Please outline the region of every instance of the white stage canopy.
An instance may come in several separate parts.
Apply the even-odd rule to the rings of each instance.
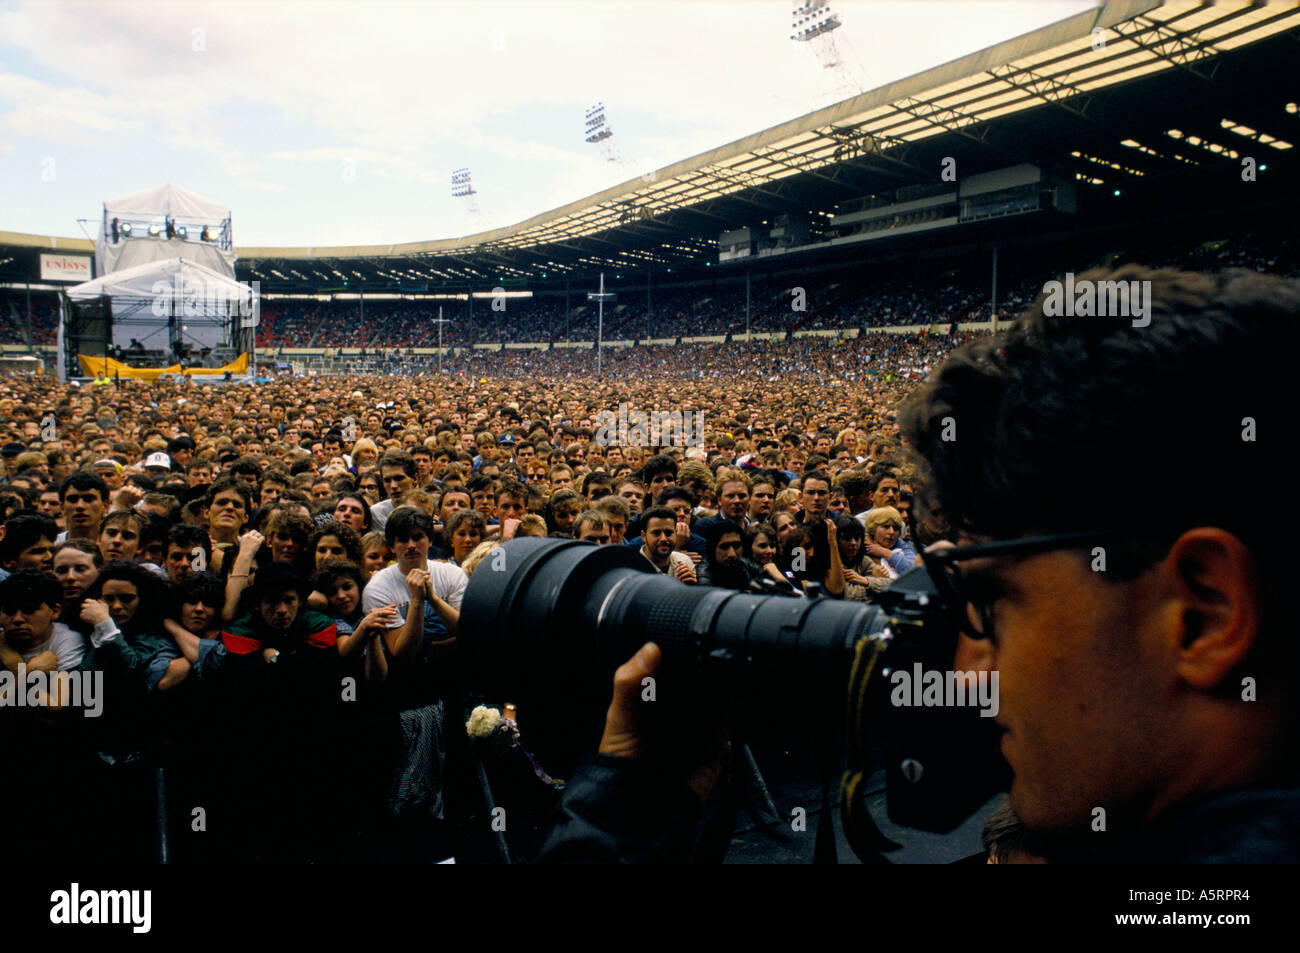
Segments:
[[[179,187],[170,184],[138,191],[104,202],[101,230],[96,246],[96,271],[100,276],[154,262],[183,257],[202,264],[233,279],[235,257],[230,229],[230,209]],[[186,229],[186,237],[167,238],[165,227],[167,219]],[[217,237],[217,241],[203,241],[203,228],[211,228]],[[159,226],[159,234],[155,236],[149,234],[149,225]],[[128,222],[132,228],[128,237],[120,227]],[[120,226],[115,237],[111,224],[116,220]]]
[[[182,258],[171,258],[121,270],[67,289],[66,294],[71,301],[87,301],[106,296],[111,300],[113,317],[112,340],[118,346],[127,347],[134,338],[149,348],[167,350],[176,339],[203,348],[230,347],[235,330],[255,327],[259,319],[260,303],[251,286],[238,282],[211,268]]]
[[[132,220],[155,216],[173,218],[179,221],[193,221],[216,225],[230,217],[231,213],[229,209],[182,188],[169,184],[141,190],[104,202],[104,211],[110,222],[113,217]]]

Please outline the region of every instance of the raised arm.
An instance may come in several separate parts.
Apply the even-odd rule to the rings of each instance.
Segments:
[[[248,584],[253,558],[265,541],[263,535],[254,529],[240,536],[238,553],[227,579],[222,619],[227,622],[233,621],[237,614],[241,597]]]

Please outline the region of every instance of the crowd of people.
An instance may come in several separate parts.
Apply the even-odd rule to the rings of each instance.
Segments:
[[[462,604],[473,574],[492,570],[494,551],[516,537],[547,537],[627,550],[645,568],[687,586],[708,585],[780,596],[872,602],[944,534],[920,500],[928,492],[900,429],[902,402],[952,353],[988,353],[989,335],[951,331],[606,349],[599,376],[591,348],[479,351],[448,356],[439,376],[429,355],[391,355],[351,373],[218,384],[107,379],[62,383],[45,374],[0,377],[0,757],[44,779],[50,814],[80,822],[18,832],[72,857],[149,859],[165,850],[188,860],[486,858],[498,851],[477,769],[481,755],[467,739],[478,699],[458,668]],[[518,859],[537,856],[571,764],[540,764],[528,754],[525,712],[508,756],[493,768],[498,795],[517,819],[506,839]],[[4,816],[21,817],[31,792],[15,784],[0,795]],[[678,430],[636,428],[637,413],[677,413]],[[901,291],[890,312],[910,321],[916,295]]]
[[[476,850],[461,837],[481,812],[461,756],[464,694],[454,666],[460,606],[469,577],[493,548],[516,536],[548,536],[628,548],[682,583],[868,601],[917,559],[910,514],[913,475],[901,454],[893,418],[896,403],[957,339],[914,335],[878,340],[656,350],[648,363],[618,361],[596,382],[591,351],[574,352],[568,368],[547,352],[522,365],[483,366],[441,377],[366,375],[274,379],[253,385],[206,386],[122,380],[76,385],[37,375],[0,378],[3,478],[0,488],[0,663],[12,676],[61,673],[102,678],[101,717],[84,718],[86,697],[53,679],[36,705],[0,704],[5,755],[49,770],[67,807],[90,785],[99,793],[86,826],[68,834],[78,855],[149,857],[160,826],[151,771],[166,768],[172,849],[189,858],[395,858],[407,850]],[[621,434],[609,421],[624,407],[684,412],[683,431]]]

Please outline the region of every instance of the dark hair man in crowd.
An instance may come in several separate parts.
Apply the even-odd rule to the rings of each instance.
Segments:
[[[63,509],[65,532],[57,541],[61,542],[65,538],[95,540],[98,534],[100,522],[106,511],[109,500],[109,485],[96,474],[85,472],[75,472],[67,477],[60,486],[60,502]]]

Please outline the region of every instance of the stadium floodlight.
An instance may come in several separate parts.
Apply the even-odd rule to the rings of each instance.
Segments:
[[[461,198],[476,194],[472,184],[472,175],[469,168],[454,170],[451,176],[451,193],[453,197]]]
[[[218,238],[217,228],[211,226],[205,226],[202,231],[201,236],[202,240],[210,242],[216,242]]]
[[[157,224],[151,224],[148,228],[148,234],[152,237],[156,237],[160,235],[162,231],[162,227]]]
[[[466,203],[468,213],[472,217],[476,216],[479,210],[476,197],[477,193],[472,184],[472,174],[470,169],[466,167],[452,171],[451,177],[451,193],[454,198],[462,200]]]
[[[837,101],[849,98],[863,92],[858,70],[850,68],[837,46],[836,33],[843,25],[839,13],[832,9],[827,0],[793,0],[790,40],[804,44],[814,52],[822,68],[823,79],[829,86],[829,91]]]
[[[805,0],[801,3],[796,2],[792,12],[792,32],[790,39],[800,42],[807,42],[843,26],[838,14],[829,7],[828,0]]]
[[[120,230],[121,234],[126,237],[130,237],[134,227],[128,222],[123,223],[121,223]]]
[[[187,226],[181,225],[176,227],[176,232],[177,236],[183,240],[187,238]]]
[[[597,143],[612,136],[613,132],[608,125],[603,104],[598,102],[586,111],[584,130],[584,141],[591,143]]]
[[[584,125],[584,141],[589,144],[597,144],[602,146],[602,153],[607,161],[618,163],[622,161],[617,147],[613,141],[614,134],[608,120],[603,102],[597,102],[586,111]]]

